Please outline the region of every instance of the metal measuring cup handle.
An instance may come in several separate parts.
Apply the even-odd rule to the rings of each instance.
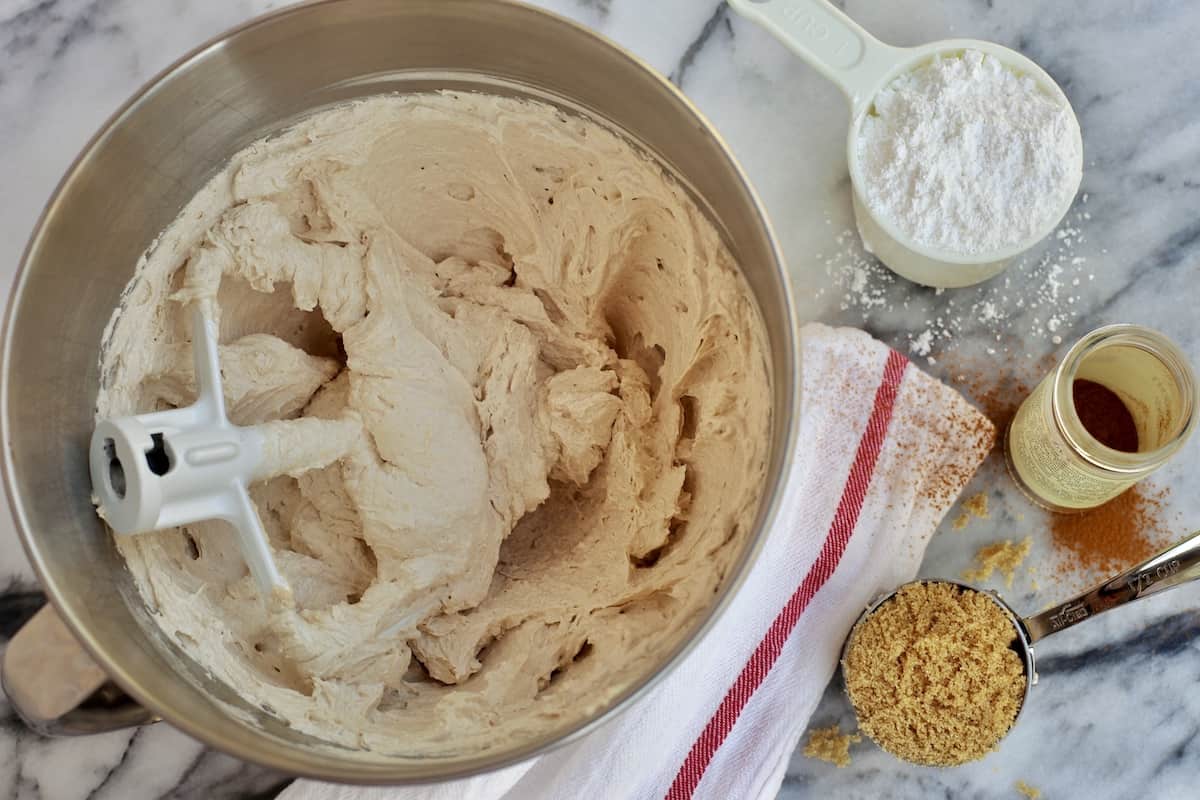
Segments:
[[[1196,531],[1186,539],[1164,550],[1142,563],[1094,587],[1078,596],[1036,615],[1021,619],[1030,644],[1111,609],[1200,578],[1200,531]]]

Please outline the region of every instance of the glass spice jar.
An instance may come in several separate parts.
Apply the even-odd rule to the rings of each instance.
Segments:
[[[1074,344],[1062,360],[1021,405],[1007,432],[1004,448],[1009,471],[1018,485],[1034,502],[1055,512],[1078,512],[1104,504],[1161,466],[1182,446],[1196,425],[1196,379],[1183,353],[1160,333],[1137,325],[1117,324],[1096,329]]]

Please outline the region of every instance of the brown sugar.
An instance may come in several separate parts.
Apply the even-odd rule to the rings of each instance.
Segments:
[[[997,570],[1004,576],[1006,586],[1011,588],[1016,570],[1028,555],[1032,545],[1032,538],[1028,536],[1017,544],[1007,540],[982,547],[975,556],[975,566],[962,572],[963,579],[975,583],[988,580]]]
[[[988,497],[987,492],[980,492],[966,499],[962,504],[962,514],[954,521],[953,525],[956,530],[961,530],[968,525],[972,517],[983,519],[989,518]]]
[[[849,750],[851,744],[861,742],[862,737],[856,734],[848,733],[844,734],[840,732],[839,726],[835,723],[831,727],[812,729],[803,751],[804,756],[829,762],[840,768],[848,766],[851,762]]]
[[[1041,791],[1020,780],[1016,782],[1015,788],[1020,794],[1032,800],[1039,800],[1042,794]]]
[[[1077,571],[1105,575],[1118,572],[1150,557],[1161,547],[1169,536],[1163,519],[1167,489],[1155,490],[1144,485],[1136,485],[1112,500],[1098,507],[1079,514],[1053,514],[1051,521],[1052,538],[1056,547],[1067,557],[1061,570],[1064,574]]]
[[[988,502],[988,496],[986,492],[980,492],[966,500],[963,504],[963,508],[975,517],[983,519],[987,519],[989,515]]]
[[[1139,440],[1136,423],[1132,414],[1119,396],[1107,387],[1099,383],[1084,379],[1075,379],[1072,384],[1073,405],[1083,427],[1100,443],[1112,449],[1129,453],[1138,452]]]
[[[984,594],[942,581],[907,585],[857,626],[842,662],[845,684],[862,730],[888,752],[912,763],[948,767],[980,758],[995,748],[1014,722],[1022,702],[1026,683],[1023,664],[1012,646],[1017,634],[1010,620],[995,602]]]

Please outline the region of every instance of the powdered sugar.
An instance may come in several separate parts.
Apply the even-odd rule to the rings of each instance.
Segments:
[[[1038,254],[1017,258],[1003,275],[977,287],[952,291],[932,290],[899,279],[874,257],[864,252],[856,234],[847,228],[836,236],[834,250],[816,254],[838,298],[838,311],[853,313],[863,324],[888,327],[922,308],[927,316],[905,334],[909,354],[933,365],[942,354],[955,350],[959,337],[984,338],[986,354],[1030,359],[1045,350],[1045,343],[1060,345],[1084,311],[1086,287],[1094,280],[1082,225],[1092,216],[1086,210],[1087,194]],[[822,298],[830,289],[822,288],[815,293]]]
[[[990,253],[1025,242],[1053,223],[1078,188],[1083,164],[1077,122],[1069,107],[1042,90],[1033,79],[1012,72],[992,56],[968,50],[960,56],[941,57],[896,79],[875,97],[873,111],[863,120],[856,147],[864,185],[859,187],[874,215],[890,221],[915,243],[962,255]]]

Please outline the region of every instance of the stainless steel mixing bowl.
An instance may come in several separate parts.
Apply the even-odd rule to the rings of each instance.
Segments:
[[[782,259],[761,206],[737,164],[714,130],[676,89],[635,57],[572,22],[531,7],[495,0],[332,0],[288,8],[250,22],[197,49],[150,82],[105,125],[70,168],[34,231],[13,289],[5,321],[0,387],[4,482],[25,549],[61,619],[102,670],[143,707],[118,712],[95,707],[52,719],[50,697],[63,696],[63,681],[102,674],[70,655],[71,637],[60,627],[54,648],[43,637],[53,635],[52,619],[17,636],[6,660],[5,685],[19,710],[47,730],[87,732],[158,715],[212,746],[264,765],[328,780],[370,783],[428,781],[484,771],[531,756],[597,726],[677,664],[736,592],[778,508],[796,436],[799,384],[796,329]],[[147,617],[128,573],[90,502],[87,451],[98,381],[98,349],[103,330],[143,250],[226,159],[245,145],[317,108],[364,95],[453,87],[536,97],[607,120],[665,162],[709,209],[757,297],[769,333],[774,381],[771,453],[763,503],[753,531],[709,612],[685,632],[667,655],[602,709],[581,713],[535,741],[499,742],[485,752],[408,759],[324,748],[246,703],[177,651]]]

